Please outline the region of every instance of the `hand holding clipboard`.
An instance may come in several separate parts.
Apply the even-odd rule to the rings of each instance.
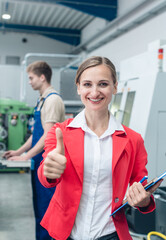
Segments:
[[[145,188],[143,189],[148,190],[149,189],[162,179],[166,176],[166,170],[163,174],[158,177],[157,177],[153,179],[143,187]],[[124,200],[123,203],[123,205],[122,205],[109,216],[112,216],[113,215],[122,208],[128,203],[127,200]],[[145,180],[146,178],[147,180],[147,176],[146,176],[140,181],[142,184]]]

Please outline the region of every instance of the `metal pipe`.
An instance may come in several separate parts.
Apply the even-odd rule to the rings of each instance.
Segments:
[[[128,30],[132,28],[141,24],[142,20],[148,19],[151,15],[151,18],[155,16],[155,14],[161,10],[162,12],[166,6],[166,1],[164,0],[157,0],[159,1],[154,0],[148,1],[146,0],[133,9],[127,12],[123,15],[110,22],[105,28],[95,34],[84,42],[79,45],[76,47],[70,52],[71,54],[76,53],[80,53],[81,51],[85,51],[90,52],[113,39],[117,38],[116,37],[121,35]],[[90,49],[86,48],[88,44],[92,43],[95,40],[110,30],[114,30],[115,31],[108,36],[104,38],[97,43]],[[145,14],[142,10],[143,10],[147,7],[152,5],[154,3],[158,4],[151,11],[147,10],[146,15]],[[133,22],[129,19],[133,14],[135,18]],[[125,23],[126,18],[130,20],[130,25],[127,21],[126,25]],[[141,10],[141,13],[137,16],[136,16],[140,10]]]
[[[69,0],[71,1],[61,0],[54,1],[52,0],[37,0],[39,1],[33,0],[8,0],[8,2],[25,2],[29,3],[30,2],[36,4],[54,4],[52,5],[57,4],[65,3],[68,4],[73,4],[78,6],[79,5],[87,6],[92,7],[97,7],[101,8],[99,7],[110,8],[116,8],[116,6],[114,4],[110,5],[105,4],[101,3],[95,3],[85,2],[77,1]]]

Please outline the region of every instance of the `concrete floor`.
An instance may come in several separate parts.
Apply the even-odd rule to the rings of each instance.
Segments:
[[[35,240],[35,226],[33,210],[32,205],[32,195],[31,190],[30,173],[0,173],[0,240]]]

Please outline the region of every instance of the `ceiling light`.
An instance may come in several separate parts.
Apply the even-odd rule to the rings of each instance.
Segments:
[[[11,16],[10,14],[3,14],[2,17],[3,19],[8,20],[12,17]]]

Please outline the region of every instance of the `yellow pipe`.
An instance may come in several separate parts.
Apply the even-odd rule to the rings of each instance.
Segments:
[[[147,236],[147,240],[151,240],[150,237],[152,235],[156,235],[166,240],[166,235],[163,234],[155,231],[150,231],[152,232],[149,232]]]

